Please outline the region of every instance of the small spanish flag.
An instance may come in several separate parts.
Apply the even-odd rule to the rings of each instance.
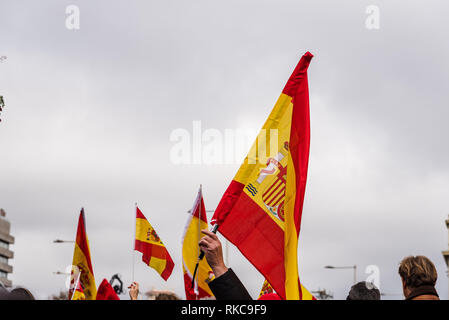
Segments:
[[[167,250],[156,232],[142,213],[138,207],[136,207],[136,232],[135,245],[134,249],[142,253],[142,261],[149,266],[156,270],[164,280],[168,279],[172,272],[174,265],[173,261]]]
[[[204,229],[208,229],[208,224],[201,186],[199,191],[192,209],[189,213],[183,236],[182,245],[183,270],[186,296],[186,300],[194,300],[207,299],[213,297],[213,294],[209,287],[208,283],[214,279],[214,275],[211,268],[208,264],[206,258],[199,261],[194,287],[192,289],[192,278],[195,271],[195,267],[200,253],[199,242],[204,235],[200,231]]]
[[[79,273],[79,281],[80,285],[83,289],[86,300],[96,300],[96,287],[91,260],[90,253],[89,244],[86,231],[85,222],[84,209],[81,209],[81,212],[79,218],[75,245],[72,265],[76,267],[76,272]],[[75,273],[74,271],[71,272]]]

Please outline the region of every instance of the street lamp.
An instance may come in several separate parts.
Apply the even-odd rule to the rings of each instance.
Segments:
[[[324,268],[329,269],[353,269],[354,271],[354,284],[358,283],[357,282],[357,267],[356,265],[352,266],[332,266],[329,265],[324,267]]]
[[[55,243],[75,243],[75,241],[66,240],[56,239],[52,242]]]

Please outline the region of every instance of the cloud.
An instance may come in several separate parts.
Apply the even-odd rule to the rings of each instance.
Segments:
[[[0,67],[0,88],[6,103],[0,126],[0,206],[6,209],[16,238],[13,281],[32,288],[42,299],[62,288],[65,280],[51,273],[70,264],[73,247],[51,243],[56,238],[74,239],[78,210],[84,205],[97,283],[119,271],[126,282],[131,281],[133,207],[136,200],[171,252],[177,264],[171,279],[165,283],[135,256],[135,277],[146,287],[171,289],[183,296],[180,257],[180,241],[187,211],[193,203],[199,184],[203,185],[206,207],[214,210],[239,165],[174,166],[169,162],[170,132],[177,128],[191,129],[192,121],[201,120],[204,128],[228,129],[261,127],[298,59],[308,49],[315,55],[309,70],[311,101],[312,140],[309,175],[300,240],[300,262],[301,278],[310,290],[325,288],[334,292],[336,298],[345,298],[352,281],[351,272],[323,269],[324,264],[358,264],[358,278],[363,279],[365,266],[375,264],[380,267],[382,288],[388,293],[401,294],[401,289],[396,269],[401,257],[419,252],[430,257],[437,266],[440,277],[437,288],[446,299],[445,266],[440,251],[445,249],[447,237],[444,220],[447,216],[449,183],[447,138],[448,66],[445,59],[449,52],[445,29],[446,18],[441,3],[380,4],[380,30],[369,31],[364,26],[366,3],[263,1],[212,3],[208,1],[182,2],[77,1],[81,11],[81,29],[75,32],[65,29],[65,2],[4,1],[0,15],[1,54],[9,57]],[[235,248],[230,248],[230,263],[255,298],[264,280]]]

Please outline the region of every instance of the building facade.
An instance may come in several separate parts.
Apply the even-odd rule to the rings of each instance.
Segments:
[[[10,235],[10,222],[6,218],[6,214],[4,210],[0,208],[0,281],[4,286],[8,287],[12,287],[12,282],[8,278],[8,274],[12,273],[13,269],[9,262],[13,258],[14,254],[10,249],[10,245],[14,243],[14,237]]]

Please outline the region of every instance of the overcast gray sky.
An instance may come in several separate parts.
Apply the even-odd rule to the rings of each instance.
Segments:
[[[96,284],[118,272],[127,284],[131,281],[135,201],[139,205],[172,254],[176,267],[167,283],[136,258],[136,279],[145,288],[171,289],[184,297],[181,263],[181,238],[188,210],[192,206],[199,184],[203,185],[206,208],[214,209],[241,163],[208,165],[175,165],[170,162],[170,133],[178,127],[192,131],[192,121],[201,120],[204,129],[256,129],[262,126],[300,56],[309,49],[315,56],[309,68],[312,136],[309,172],[300,239],[299,263],[301,280],[310,291],[325,287],[338,299],[344,299],[352,282],[351,270],[324,270],[325,265],[358,265],[358,280],[366,279],[365,268],[369,265],[379,266],[381,290],[391,299],[401,299],[401,283],[396,269],[404,255],[426,254],[435,264],[439,275],[437,288],[442,298],[448,299],[448,279],[441,251],[447,250],[448,236],[444,221],[449,215],[449,85],[448,1],[233,1],[80,1],[24,1],[0,0],[0,55],[8,58],[0,63],[0,91],[7,105],[0,118],[0,206],[6,210],[15,238],[13,284],[29,287],[41,299],[64,288],[65,279],[51,273],[72,264],[73,245],[51,243],[56,238],[74,240],[79,209],[85,207]],[[264,278],[232,247],[229,262],[252,294],[256,298]],[[67,30],[65,9],[70,4],[80,8],[80,30]],[[380,11],[380,30],[366,29],[366,7],[376,4]]]

